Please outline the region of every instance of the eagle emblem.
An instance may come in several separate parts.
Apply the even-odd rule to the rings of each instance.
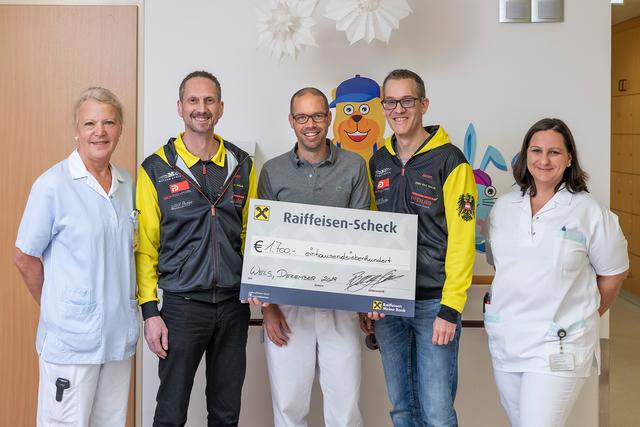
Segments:
[[[457,208],[457,212],[460,217],[465,221],[469,221],[473,219],[475,215],[475,199],[471,194],[467,193],[461,195],[458,199]]]

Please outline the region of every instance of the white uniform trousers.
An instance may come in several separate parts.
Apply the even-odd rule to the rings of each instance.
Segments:
[[[311,392],[317,365],[323,397],[325,427],[358,427],[362,425],[359,403],[361,372],[361,343],[362,335],[359,330],[357,313],[353,312],[295,306],[279,305],[291,331],[287,346],[278,347],[265,336],[265,349],[272,394],[275,427],[306,427],[310,404]]]
[[[110,362],[103,364],[56,364],[47,362],[40,358],[39,365],[39,377],[37,427],[46,427],[63,425],[77,427],[121,427],[125,426],[131,373],[131,358],[123,361]],[[69,380],[71,386],[63,392],[61,401],[56,401],[56,381],[59,377]]]
[[[565,377],[549,374],[526,372],[506,372],[494,370],[494,374],[501,402],[513,427],[563,427],[580,392],[587,379],[583,377]]]

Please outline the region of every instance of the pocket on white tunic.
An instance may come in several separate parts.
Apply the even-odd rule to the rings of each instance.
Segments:
[[[505,336],[503,330],[504,326],[501,321],[500,315],[493,310],[490,304],[485,304],[484,325],[488,338],[488,345],[494,364],[500,366],[503,362],[506,356],[505,348],[506,348]]]
[[[582,232],[575,228],[569,228],[563,227],[557,234],[554,240],[554,248],[553,252],[554,258],[558,262],[562,272],[562,277],[575,277],[588,263],[588,255],[586,245],[586,237]]]
[[[93,303],[89,304],[75,304],[64,301],[61,305],[61,317],[60,321],[57,325],[56,338],[57,347],[63,352],[79,353],[96,351],[101,346],[102,340],[102,314],[97,308],[97,304]]]
[[[593,354],[593,343],[584,321],[579,321],[566,327],[566,335],[562,340],[562,352],[574,355],[576,370],[579,370],[584,363],[586,363],[588,357]],[[560,342],[557,331],[560,327],[552,323],[544,337],[547,356],[560,353]]]

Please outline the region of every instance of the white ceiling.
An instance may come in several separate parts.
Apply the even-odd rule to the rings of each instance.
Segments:
[[[623,5],[611,5],[612,24],[616,24],[638,16],[640,16],[640,0],[625,0]]]

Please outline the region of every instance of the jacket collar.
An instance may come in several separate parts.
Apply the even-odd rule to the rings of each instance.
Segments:
[[[176,138],[174,142],[177,154],[182,158],[186,165],[190,168],[197,163],[201,159],[190,152],[187,148],[182,138],[184,134],[184,131]],[[214,134],[215,139],[219,142],[219,147],[217,151],[210,160],[218,166],[224,168],[226,155],[226,148],[224,144],[224,140],[221,136]]]
[[[412,156],[415,156],[421,154],[446,144],[450,143],[449,137],[440,125],[426,126],[424,129],[430,134]],[[385,146],[392,156],[396,156],[395,146],[397,141],[395,134],[385,140]]]
[[[332,164],[334,163],[337,155],[337,147],[328,139],[326,139],[326,143],[329,149],[328,153],[327,158],[320,162],[319,164],[329,163]],[[289,157],[292,162],[294,166],[298,167],[302,166],[305,162],[298,157],[297,152],[298,143],[296,142],[293,148],[289,152]]]
[[[544,206],[539,213],[547,210],[552,209],[558,206],[563,206],[570,205],[570,204],[574,195],[567,190],[565,185],[562,185],[559,189],[549,201]],[[524,196],[517,198],[512,202],[515,204],[520,204],[521,208],[530,208],[530,192],[528,189]]]
[[[82,178],[89,177],[90,174],[76,149],[72,152],[68,158],[68,162],[69,172],[73,180]],[[124,178],[117,169],[110,163],[109,165],[112,173],[112,177],[119,182],[124,182]]]

